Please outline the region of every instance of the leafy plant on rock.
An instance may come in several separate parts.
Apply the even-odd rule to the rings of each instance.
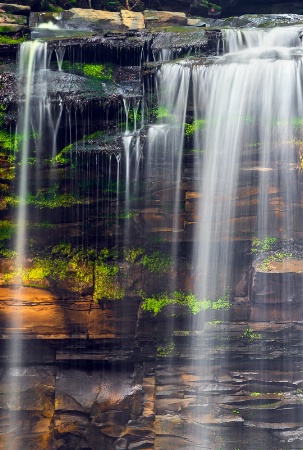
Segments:
[[[143,267],[144,268],[148,269],[150,272],[155,273],[165,273],[173,269],[173,260],[171,256],[162,254],[159,250],[155,250],[151,255],[144,255],[142,259],[142,263]]]
[[[190,312],[195,315],[202,311],[213,310],[228,310],[231,306],[229,299],[229,295],[225,294],[220,298],[216,300],[212,300],[208,299],[199,300],[196,295],[191,292],[186,293],[181,291],[176,291],[170,294],[165,292],[147,297],[145,293],[141,291],[140,294],[143,300],[141,306],[144,311],[149,311],[156,315],[161,312],[164,307],[170,305],[178,305],[187,307]]]

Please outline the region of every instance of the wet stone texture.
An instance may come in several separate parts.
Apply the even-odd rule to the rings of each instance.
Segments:
[[[203,448],[229,450],[235,448],[281,450],[301,448],[303,441],[302,419],[303,415],[302,338],[303,329],[299,299],[303,275],[296,273],[265,273],[254,270],[253,275],[240,273],[239,267],[235,285],[235,293],[230,310],[226,312],[201,313],[193,317],[168,307],[156,316],[141,310],[138,302],[131,300],[126,308],[114,302],[91,305],[89,301],[83,302],[78,314],[71,315],[71,302],[57,304],[58,311],[53,317],[50,311],[55,307],[56,299],[44,294],[44,322],[48,321],[48,328],[39,325],[42,316],[36,314],[34,305],[28,309],[24,323],[22,345],[26,358],[24,367],[14,367],[10,358],[12,330],[2,327],[1,355],[2,363],[0,382],[1,446],[9,438],[10,448],[38,449],[150,449],[167,450]],[[1,303],[9,315],[14,313],[14,307],[3,291]],[[284,276],[292,287],[291,303],[281,287],[285,285]],[[30,323],[36,323],[29,331],[25,329]],[[85,320],[78,318],[85,314]]]
[[[197,191],[196,154],[189,151],[184,154],[178,221],[172,218],[174,189],[163,175],[164,188],[157,185],[146,204],[134,199],[129,222],[132,244],[165,251],[172,242],[179,241],[178,273],[151,273],[136,260],[132,265],[120,264],[121,284],[126,293],[124,299],[92,301],[92,285],[73,293],[68,281],[44,282],[38,287],[8,286],[1,277],[0,297],[0,449],[23,450],[219,450],[293,450],[303,448],[303,312],[302,308],[303,278],[302,253],[299,244],[290,249],[275,247],[263,255],[251,252],[251,241],[256,226],[259,196],[258,188],[247,184],[247,175],[255,186],[262,168],[258,166],[258,154],[243,158],[243,169],[239,177],[239,189],[234,198],[235,257],[228,309],[209,310],[193,315],[182,305],[166,305],[157,315],[143,310],[139,292],[143,288],[147,296],[163,292],[169,284],[185,291],[192,290],[195,279],[188,257],[194,245],[198,203],[201,196]],[[116,36],[67,39],[61,45],[80,62],[84,53],[88,63],[112,58],[114,62],[112,90],[104,86],[100,100],[100,82],[83,93],[84,75],[56,72],[54,94],[59,93],[65,106],[62,123],[69,123],[73,134],[77,121],[81,152],[69,150],[67,156],[76,154],[78,178],[72,180],[72,170],[63,170],[70,162],[62,161],[51,168],[42,165],[38,177],[34,171],[29,178],[33,184],[38,180],[46,190],[49,171],[55,180],[64,179],[64,194],[90,169],[91,180],[106,180],[107,163],[95,164],[99,152],[114,148],[110,137],[117,134],[116,117],[123,116],[121,91],[139,96],[134,81],[140,78],[139,63],[143,49],[150,54],[175,41],[171,33],[157,35],[139,33]],[[125,222],[102,222],[95,212],[116,213],[116,204],[90,187],[90,198],[79,207],[29,208],[31,220],[49,221],[56,227],[47,231],[39,229],[29,231],[29,240],[36,238],[42,247],[48,247],[69,237],[74,245],[83,244],[83,232],[91,244],[98,237],[101,241],[122,243]],[[277,186],[269,184],[271,233],[278,236],[287,204]],[[181,46],[211,52],[221,33],[194,32],[178,37]],[[2,66],[0,96],[5,104],[17,104],[15,67]],[[302,238],[302,205],[298,201],[294,223],[295,237]],[[88,124],[91,132],[107,130],[106,139],[94,136],[85,140]],[[1,206],[2,219],[12,219],[3,199]],[[10,273],[10,264],[1,261],[1,276]],[[164,23],[167,14],[147,15],[151,23],[161,16]],[[73,80],[75,99],[70,99],[68,88]],[[121,152],[121,136],[115,143],[114,152]],[[64,148],[62,135],[69,133],[62,128],[58,138]],[[147,85],[152,70],[145,65]],[[21,350],[24,356],[22,368],[18,365]],[[303,190],[298,173],[298,194]],[[185,15],[181,13],[176,16],[183,24]]]

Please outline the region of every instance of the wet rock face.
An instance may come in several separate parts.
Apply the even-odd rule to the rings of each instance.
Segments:
[[[29,283],[35,286],[17,288],[1,277],[0,304],[0,446],[8,440],[11,449],[101,450],[148,449],[166,450],[207,448],[211,450],[255,447],[276,450],[301,448],[303,440],[302,317],[302,251],[297,244],[290,251],[285,243],[275,243],[266,256],[259,253],[265,243],[254,244],[256,252],[250,252],[252,233],[255,228],[259,189],[247,185],[247,178],[241,178],[239,192],[234,196],[235,212],[236,246],[227,308],[206,310],[193,315],[183,304],[166,304],[157,314],[144,310],[140,290],[150,297],[164,292],[169,284],[189,292],[194,288],[194,276],[190,264],[199,195],[195,190],[197,182],[194,175],[195,155],[189,152],[185,154],[180,198],[182,203],[177,226],[181,249],[178,258],[178,274],[173,269],[156,271],[147,270],[143,263],[156,249],[164,252],[172,234],[172,210],[174,190],[163,174],[163,182],[153,192],[148,206],[135,199],[134,214],[128,219],[134,245],[145,246],[149,252],[111,260],[108,266],[100,265],[99,272],[116,267],[119,274],[112,285],[125,289],[122,298],[105,298],[109,291],[93,298],[94,285],[98,274],[91,260],[84,260],[86,280],[70,266],[66,277],[50,274],[37,282],[37,271]],[[74,255],[57,256],[53,246],[68,237],[75,247],[84,243],[83,234],[94,244],[98,232],[101,241],[122,245],[125,216],[115,224],[109,214],[116,212],[116,204],[110,204],[108,196],[98,197],[93,188],[104,180],[103,193],[108,187],[108,157],[99,155],[114,150],[121,153],[121,137],[114,140],[117,128],[116,117],[123,114],[121,96],[115,94],[120,89],[137,94],[142,49],[151,57],[153,51],[180,46],[187,51],[192,46],[199,51],[209,50],[210,32],[192,30],[188,33],[144,34],[138,33],[79,39],[77,43],[71,39],[62,44],[69,57],[73,54],[75,65],[85,56],[88,65],[98,60],[122,65],[113,68],[110,88],[102,88],[104,96],[100,100],[100,79],[90,88],[81,65],[77,66],[78,73],[68,73],[69,67],[50,79],[56,86],[51,93],[54,106],[58,107],[56,95],[66,102],[62,123],[70,124],[58,139],[62,148],[65,134],[74,133],[76,121],[81,123],[78,129],[80,142],[61,155],[58,165],[42,167],[39,176],[44,189],[38,199],[54,201],[85,177],[90,167],[90,201],[67,209],[61,204],[49,209],[31,206],[30,219],[45,220],[50,228],[29,230],[30,239],[37,239],[44,252],[60,263]],[[270,185],[272,233],[276,234],[281,224],[281,191]],[[18,361],[11,346],[16,328],[13,318],[20,312],[23,316],[19,329],[25,359],[23,367],[15,367]],[[15,75],[3,70],[1,96],[8,105],[16,100]],[[161,17],[162,25],[184,18],[182,11],[177,14],[150,13],[150,23]],[[65,180],[59,192],[50,192],[46,198],[49,171],[55,179]],[[301,237],[302,207],[298,202],[295,232]],[[1,264],[1,276],[12,273],[11,260]],[[106,130],[106,135],[86,135],[88,124],[94,132]],[[30,257],[27,262],[28,269],[42,268]],[[110,219],[96,216],[104,207]],[[256,167],[252,167],[250,179],[257,180]],[[77,178],[72,178],[74,163],[77,163]],[[7,218],[11,211],[3,208],[2,217]],[[31,183],[36,183],[36,173],[32,172]],[[107,280],[101,277],[100,290]],[[127,12],[126,19],[131,21],[133,16]],[[59,50],[55,42],[51,42],[52,48]],[[214,43],[220,34],[215,31]],[[56,64],[54,51],[52,64]]]

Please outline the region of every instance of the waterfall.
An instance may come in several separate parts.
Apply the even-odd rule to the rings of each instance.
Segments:
[[[281,229],[281,236],[290,239],[292,235],[294,214],[292,207],[298,199],[295,190],[295,167],[296,157],[294,151],[295,125],[296,119],[302,117],[302,61],[297,31],[295,41],[293,30],[265,32],[267,39],[261,39],[258,47],[251,48],[249,43],[248,49],[221,57],[216,64],[205,66],[197,66],[193,68],[193,86],[196,120],[205,120],[205,128],[196,134],[196,144],[205,151],[201,165],[201,184],[200,189],[202,197],[199,207],[199,221],[197,238],[200,243],[196,252],[196,264],[199,269],[197,289],[201,298],[218,294],[217,290],[219,285],[227,287],[232,265],[231,240],[233,239],[236,201],[239,189],[245,185],[249,186],[256,170],[259,178],[258,219],[255,227],[251,232],[261,237],[269,236],[274,229]],[[289,212],[281,217],[273,214],[269,193],[272,188],[281,191],[281,207],[288,205]],[[256,145],[259,149],[258,162],[252,160],[257,156],[248,154]],[[248,43],[250,36],[258,31],[240,32]],[[220,283],[213,274],[219,274],[222,278]],[[286,47],[292,45],[296,41],[299,47]],[[271,47],[277,41],[278,47]]]
[[[20,50],[19,77],[19,85],[21,89],[20,95],[19,116],[17,127],[17,134],[22,135],[21,158],[21,167],[19,191],[19,204],[17,220],[18,230],[16,246],[17,258],[17,267],[21,267],[24,262],[26,238],[26,226],[27,214],[26,201],[28,190],[28,175],[27,175],[30,146],[32,142],[30,138],[32,132],[37,132],[41,135],[45,112],[45,107],[47,91],[47,82],[45,77],[47,56],[47,44],[41,42],[36,41],[23,43]]]
[[[14,301],[15,307],[10,319],[11,334],[9,342],[9,349],[10,367],[8,371],[9,379],[7,385],[7,404],[10,411],[8,422],[8,432],[5,448],[10,449],[14,439],[11,435],[18,434],[18,430],[21,425],[21,410],[19,397],[20,389],[20,378],[23,372],[22,366],[23,362],[22,341],[22,316],[18,306],[23,302],[21,285],[23,270],[25,266],[27,242],[26,225],[29,219],[27,211],[28,177],[28,162],[33,143],[32,127],[35,122],[37,132],[40,131],[43,118],[42,110],[44,106],[47,89],[44,77],[46,68],[47,54],[47,47],[45,43],[35,42],[31,43],[27,42],[21,46],[19,60],[19,72],[18,76],[20,89],[19,111],[17,129],[17,135],[21,136],[20,178],[18,196],[19,203],[16,220],[17,224],[17,236],[15,244],[16,257],[15,262],[15,269],[16,277],[15,281]]]
[[[292,27],[286,27],[283,31],[279,28],[273,29],[227,29],[223,30],[223,49],[224,53],[232,53],[247,49],[259,47],[272,47],[276,46],[287,47],[296,47],[300,46],[300,41],[298,28]]]
[[[171,213],[172,219],[170,226],[173,233],[178,231],[177,216],[180,198],[181,182],[181,167],[183,154],[184,136],[184,131],[190,75],[190,68],[177,64],[166,64],[162,66],[157,75],[158,107],[157,113],[158,123],[154,125],[150,126],[148,133],[148,149],[146,165],[146,177],[150,182],[150,195],[155,194],[157,191],[173,189],[173,195],[171,198],[173,205]],[[178,85],[178,89],[174,88]]]
[[[195,291],[199,299],[209,299],[213,301],[224,296],[236,295],[229,290],[233,283],[233,272],[236,256],[236,239],[278,239],[287,243],[294,238],[300,215],[296,206],[300,203],[296,180],[299,155],[295,143],[297,139],[301,140],[301,128],[297,126],[303,116],[302,90],[303,82],[302,50],[298,36],[298,30],[260,31],[260,38],[256,38],[258,31],[232,31],[225,34],[228,50],[235,53],[228,53],[219,58],[211,65],[197,65],[193,67],[192,74],[195,120],[203,120],[204,127],[195,132],[195,148],[203,150],[197,170],[199,178],[199,201],[194,254],[195,280]],[[206,336],[201,338],[207,356],[200,369],[210,373],[215,370],[214,365],[215,344],[209,343]],[[202,435],[197,434],[195,442],[203,442],[207,448],[217,448],[211,431],[207,426]],[[294,288],[290,281],[285,281],[283,292],[292,292]],[[217,339],[226,339],[225,329],[217,329]],[[254,189],[255,196],[253,202],[244,192]],[[218,435],[228,437],[230,433],[222,428]],[[203,329],[204,318],[202,314],[200,321]],[[226,355],[226,368],[230,363]]]
[[[262,407],[267,405],[269,383],[279,387],[279,380],[266,380],[267,373],[259,371],[261,383],[251,372],[264,362],[256,350],[241,343],[252,315],[253,294],[243,293],[240,319],[230,311],[236,307],[235,266],[241,260],[242,270],[252,278],[257,271],[250,249],[252,240],[277,239],[286,247],[301,233],[301,195],[298,191],[298,175],[303,168],[303,50],[299,37],[300,27],[268,30],[223,30],[224,55],[169,62],[179,52],[165,47],[153,49],[156,63],[155,87],[149,99],[138,89],[133,97],[121,89],[116,97],[109,88],[101,99],[91,93],[86,105],[74,105],[68,95],[66,107],[64,93],[53,101],[57,89],[50,90],[47,44],[36,41],[21,45],[19,63],[19,114],[16,137],[21,136],[17,220],[15,300],[11,322],[10,359],[7,409],[10,413],[8,434],[18,434],[22,407],[18,398],[20,375],[25,364],[22,352],[22,318],[17,308],[22,301],[22,273],[32,263],[55,260],[59,274],[46,274],[41,286],[50,290],[50,305],[58,304],[58,329],[45,332],[57,374],[53,382],[57,390],[49,429],[55,446],[126,448],[174,448],[230,450],[246,442],[250,450],[255,429],[268,428],[261,438],[265,448],[271,448],[282,425],[282,416],[293,400],[276,405],[278,395],[270,385],[272,408],[283,410],[270,424],[263,424]],[[44,215],[54,227],[53,235],[29,250],[27,227],[30,217],[27,206],[29,195],[45,193],[55,183],[66,202],[45,207]],[[254,389],[264,393],[252,420],[248,413],[243,420],[234,406],[241,402],[245,407],[255,401],[246,394]],[[120,397],[106,388],[104,373],[110,371],[118,392],[126,372],[132,383]],[[303,386],[300,373],[297,378],[285,376],[286,394]],[[295,289],[287,280],[280,289],[288,302],[292,302]],[[285,372],[283,347],[275,360],[274,370]],[[77,74],[82,86],[106,83]],[[64,50],[59,47],[56,53],[59,77],[63,66]],[[248,269],[237,252],[240,246],[245,247]],[[229,303],[223,312],[211,307],[220,301]],[[108,108],[106,121],[97,117],[105,103]],[[248,366],[246,378],[240,380],[243,359]],[[34,155],[37,164],[29,172],[28,159]],[[61,246],[73,249],[56,254],[52,248]],[[282,432],[287,433],[295,427],[290,419]],[[271,344],[269,338],[259,350],[265,353]],[[149,265],[151,251],[160,257]],[[107,282],[113,293],[100,292]],[[115,67],[110,83],[115,84],[118,71]],[[118,102],[108,107],[107,95]],[[302,397],[297,396],[298,410],[302,411]],[[145,108],[150,105],[152,110],[143,117]],[[251,279],[246,290],[255,288]],[[95,289],[98,275],[100,295]],[[284,335],[276,345],[284,346]],[[81,393],[80,382],[88,383]],[[16,448],[9,441],[5,449]],[[40,340],[39,330],[31,333]],[[45,300],[40,308],[50,307]],[[209,331],[212,325],[218,326],[215,331]],[[50,179],[40,180],[47,173]],[[267,301],[280,302],[276,297]]]

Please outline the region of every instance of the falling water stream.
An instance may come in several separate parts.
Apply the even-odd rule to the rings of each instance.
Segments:
[[[196,266],[200,272],[197,283],[197,290],[201,298],[214,294],[219,285],[217,277],[220,273],[224,279],[223,284],[227,283],[231,266],[231,241],[234,235],[233,220],[238,189],[250,184],[256,171],[259,179],[258,219],[252,232],[260,238],[271,235],[274,229],[280,229],[280,237],[291,239],[295,214],[292,207],[298,200],[295,188],[295,169],[296,157],[293,144],[296,132],[296,119],[302,117],[302,49],[297,31],[282,29],[262,32],[256,30],[240,31],[227,31],[225,37],[231,43],[230,48],[234,53],[224,55],[211,66],[197,66],[193,68],[193,87],[196,119],[205,120],[206,126],[196,137],[196,144],[205,152],[201,166],[201,189],[202,197],[199,208],[199,224],[198,229],[199,245],[195,254]],[[288,211],[278,223],[270,204],[269,194],[272,188],[281,191],[281,208],[288,204]],[[248,150],[257,147],[259,153],[255,155]]]

